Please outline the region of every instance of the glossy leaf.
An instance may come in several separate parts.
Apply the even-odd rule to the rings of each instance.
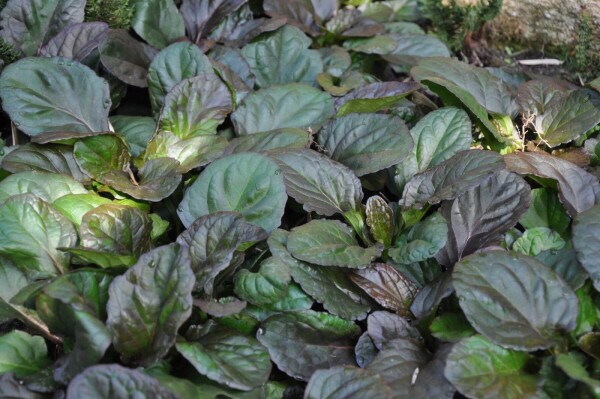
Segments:
[[[158,52],[150,46],[135,39],[126,30],[110,30],[99,48],[101,61],[104,67],[123,82],[135,86],[143,88],[148,86],[147,78],[149,65]]]
[[[171,45],[161,51],[152,61],[148,70],[148,86],[152,110],[155,115],[159,113],[164,103],[165,96],[182,80],[196,76],[202,73],[211,73],[213,69],[209,59],[202,53],[198,47],[191,43],[180,42]]]
[[[84,397],[91,399],[102,399],[106,398],[121,399],[137,398],[144,399],[177,399],[178,397],[169,390],[165,388],[155,379],[146,375],[140,371],[123,367],[117,364],[104,364],[94,366],[87,369],[73,380],[69,385],[66,394],[66,399],[75,399]]]
[[[175,342],[178,329],[190,316],[192,308],[192,298],[191,294],[195,279],[191,268],[188,253],[175,244],[158,248],[141,256],[138,262],[123,275],[114,279],[109,292],[110,296],[107,306],[108,318],[106,323],[113,336],[114,347],[121,355],[124,361],[145,364],[151,364],[165,355]]]
[[[228,329],[219,328],[201,337],[198,342],[180,342],[176,344],[177,351],[192,364],[200,374],[205,375],[210,379],[231,388],[247,391],[266,383],[271,371],[271,362],[267,350],[254,338],[245,336]]]
[[[463,394],[472,397],[479,397],[526,398],[538,398],[541,394],[539,387],[540,383],[539,377],[527,373],[525,369],[530,356],[526,353],[503,348],[492,343],[479,335],[463,340],[454,346],[448,357],[445,372],[446,377]]]
[[[0,79],[0,97],[3,103],[3,108],[9,115],[18,128],[30,136],[36,136],[42,133],[57,132],[73,132],[80,133],[108,131],[108,114],[111,104],[108,84],[87,67],[79,63],[61,58],[25,58],[5,68]]]
[[[288,194],[303,205],[304,209],[308,212],[314,211],[323,216],[330,216],[334,214],[357,210],[363,197],[362,188],[359,180],[350,169],[314,151],[307,150],[300,150],[280,152],[273,155],[282,170],[286,188]]]
[[[563,248],[567,242],[556,232],[550,229],[543,227],[539,227],[526,230],[521,237],[520,237],[513,243],[512,250],[526,255],[535,256],[543,251],[552,250],[558,250]]]
[[[528,229],[539,227],[545,227],[561,233],[567,230],[570,220],[563,207],[560,203],[556,194],[552,190],[544,188],[532,189],[532,198],[531,205],[518,223]]]
[[[224,153],[226,155],[244,152],[269,152],[277,150],[284,150],[299,149],[308,147],[311,139],[310,133],[304,130],[295,128],[285,128],[271,131],[238,137],[230,141]]]
[[[234,282],[235,285],[234,290],[237,296],[244,300],[258,306],[277,302],[285,297],[287,293],[289,283],[291,278],[289,268],[285,262],[277,258],[269,258],[263,261],[257,273],[254,273],[244,269],[236,274]]]
[[[292,277],[302,288],[306,292],[317,301],[323,304],[324,308],[334,315],[347,319],[364,319],[371,308],[372,304],[367,295],[351,281],[347,269],[335,267],[324,267],[313,265],[297,260],[290,255],[287,248],[287,242],[290,232],[278,229],[273,232],[268,240],[269,248],[273,255],[281,259],[289,266]]]
[[[2,158],[2,168],[13,173],[29,171],[37,171],[69,176],[80,182],[85,182],[90,179],[81,171],[74,158],[72,148],[68,146],[60,145],[43,145],[45,146],[29,143],[18,147]]]
[[[47,57],[63,57],[82,62],[97,48],[107,35],[109,29],[108,24],[101,22],[87,22],[74,24],[67,27],[51,39],[39,50],[39,55]]]
[[[309,311],[299,312],[289,312],[271,316],[262,323],[257,335],[258,340],[267,348],[273,362],[285,373],[297,379],[308,380],[315,370],[345,365],[350,365],[354,363],[354,346],[352,341],[358,336],[359,330],[354,323],[323,313]]]
[[[530,175],[557,180],[559,191],[559,197],[565,208],[570,216],[574,217],[578,214],[592,207],[600,198],[600,184],[597,178],[584,170],[569,162],[560,158],[541,153],[521,153],[508,154],[504,157],[508,169],[519,174]]]
[[[199,135],[206,135],[215,134],[218,127],[232,110],[232,100],[227,86],[213,73],[203,73],[192,78],[185,79],[172,88],[164,99],[164,106],[160,113],[159,124],[160,129],[171,132],[181,138],[187,138]]]
[[[305,83],[311,85],[315,84],[317,75],[323,71],[323,64],[318,51],[308,49],[312,42],[309,38],[296,28],[291,26],[285,26],[250,43],[242,49],[242,53],[256,78],[256,84],[262,88],[274,85],[280,85],[290,83]]]
[[[135,12],[131,24],[134,31],[142,38],[151,45],[157,48],[161,49],[166,47],[177,39],[183,37],[185,33],[184,20],[173,0],[145,0],[135,2]]]
[[[190,226],[196,218],[219,211],[232,211],[241,212],[246,219],[270,232],[279,226],[287,198],[284,187],[283,177],[278,172],[277,163],[259,154],[251,153],[244,153],[231,155],[220,159],[209,165],[195,182],[187,190],[178,210],[178,215],[185,226]]]
[[[156,128],[156,121],[151,117],[117,115],[116,115],[110,117],[110,121],[116,132],[121,135],[123,139],[127,142],[130,152],[133,157],[136,157],[143,153],[148,143],[152,137]]]
[[[42,337],[29,335],[25,332],[16,330],[0,336],[0,374],[12,372],[18,377],[22,377],[39,371],[50,364],[50,360],[48,357],[46,345]]]
[[[303,261],[323,266],[336,266],[361,269],[366,267],[377,257],[381,254],[381,248],[377,247],[364,248],[360,247],[352,229],[341,222],[329,220],[314,220],[306,224],[292,229],[287,242],[287,247],[293,257]]]
[[[445,107],[429,113],[416,124],[410,131],[412,137],[415,144],[410,154],[401,162],[396,165],[394,179],[397,189],[402,190],[407,181],[414,175],[424,171],[428,168],[436,166],[458,153],[469,149],[472,141],[471,124],[467,113],[457,108]]]
[[[180,10],[183,16],[188,36],[192,41],[197,43],[201,37],[206,37],[218,24],[223,18],[233,12],[246,2],[243,0],[183,0],[181,6]]]
[[[498,239],[500,235],[515,225],[530,204],[530,189],[526,182],[520,177],[506,171],[502,171],[485,182],[477,188],[467,192],[453,201],[444,203],[441,209],[441,213],[448,222],[448,238],[445,247],[436,255],[436,259],[443,265],[450,266],[462,257],[472,253],[479,249],[491,244]]]
[[[508,348],[530,351],[551,347],[561,338],[561,334],[575,329],[578,303],[575,293],[557,274],[542,263],[531,257],[497,251],[490,251],[472,255],[462,260],[456,265],[453,274],[453,285],[460,299],[460,305],[473,327],[491,341]]]
[[[412,226],[408,232],[400,235],[396,240],[394,247],[389,250],[389,254],[396,263],[403,264],[410,264],[416,262],[421,262],[433,257],[443,248],[446,243],[448,231],[447,221],[437,212],[430,217]]]
[[[594,206],[588,210],[579,214],[575,219],[573,226],[573,244],[580,262],[583,267],[589,274],[596,289],[600,290],[600,248],[599,244],[600,234],[600,206]]]
[[[331,98],[328,94],[304,84],[294,83],[286,85],[274,86],[254,92],[248,95],[231,117],[237,134],[240,136],[283,128],[299,128],[306,129],[310,128],[314,131],[318,130],[333,115],[333,104]]]
[[[305,393],[304,398],[309,399],[345,399],[354,397],[389,398],[393,397],[391,389],[386,385],[384,381],[378,374],[362,369],[350,367],[335,367],[325,370],[319,370],[314,373],[309,382]]]
[[[32,194],[25,194],[10,197],[0,208],[0,256],[10,260],[14,265],[33,279],[41,279],[53,277],[63,273],[70,268],[70,257],[56,249],[60,247],[70,247],[75,246],[77,239],[77,233],[70,221],[47,203]]]
[[[195,220],[186,231],[177,238],[177,242],[188,250],[190,255],[192,271],[196,276],[196,289],[201,290],[208,295],[213,295],[215,280],[233,264],[239,264],[242,255],[238,252],[251,246],[256,242],[266,239],[268,234],[261,228],[246,221],[240,213],[232,212],[218,212],[203,216]]]
[[[501,156],[491,151],[469,150],[457,154],[434,167],[412,177],[405,186],[401,204],[406,208],[415,205],[421,205],[425,203],[435,204],[445,200],[454,199],[467,191],[478,186],[491,176],[504,168]]]
[[[418,291],[417,285],[405,276],[398,272],[393,266],[382,263],[375,263],[368,268],[355,271],[351,275],[351,279],[381,305],[405,317],[410,317],[409,307]]]
[[[366,223],[369,227],[371,234],[375,240],[385,245],[385,247],[389,247],[391,244],[394,232],[394,215],[392,209],[384,199],[378,196],[372,196],[367,200],[365,212],[366,216]]]
[[[152,227],[152,222],[148,215],[136,208],[111,204],[107,204],[95,208],[84,215],[79,229],[81,242],[80,243],[83,247],[105,252],[137,257],[151,249],[152,245],[151,237]]]
[[[376,172],[401,162],[407,157],[413,146],[413,141],[403,121],[398,117],[376,114],[353,114],[334,119],[319,136],[319,142],[331,158],[347,166],[354,171],[357,177]]]
[[[35,56],[39,48],[60,32],[64,28],[71,24],[83,22],[86,1],[82,0],[30,0],[20,1],[14,0],[7,3],[0,14],[0,25],[3,39],[14,46],[28,56]]]

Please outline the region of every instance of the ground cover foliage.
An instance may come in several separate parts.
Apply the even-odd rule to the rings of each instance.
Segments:
[[[424,31],[418,1],[346,2],[306,0],[156,0],[113,2],[74,0],[9,0],[0,13],[0,35],[16,59],[7,60],[0,78],[0,98],[13,130],[13,145],[4,147],[0,167],[0,397],[27,398],[412,398],[591,398],[600,396],[600,295],[600,184],[598,180],[600,104],[598,80],[582,88],[568,82],[496,68],[479,68],[458,60],[441,39]],[[103,15],[106,21],[89,21],[89,15]]]

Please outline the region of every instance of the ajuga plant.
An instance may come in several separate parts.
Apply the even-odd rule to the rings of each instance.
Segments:
[[[385,1],[340,8],[336,1],[265,0],[251,5],[243,0],[149,0],[137,3],[129,31],[103,21],[85,21],[85,0],[9,1],[0,16],[1,36],[24,56],[4,69],[0,77],[0,96],[5,119],[28,139],[0,154],[0,397],[85,399],[312,398],[592,398],[598,395],[600,268],[599,85],[581,88],[560,80],[528,76],[508,69],[480,68],[455,60],[444,42],[412,21],[419,12],[417,1]]]
[[[460,50],[463,46],[466,36],[470,33],[476,32],[482,27],[485,22],[493,19],[500,11],[502,7],[502,0],[422,0],[422,12],[431,22],[437,34],[446,41],[453,50]]]

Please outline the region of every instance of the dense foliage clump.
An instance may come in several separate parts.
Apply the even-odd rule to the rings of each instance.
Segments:
[[[337,1],[151,0],[136,3],[132,16],[113,18],[124,3],[72,0],[8,1],[0,16],[0,37],[19,54],[0,74],[0,97],[10,144],[0,152],[0,398],[311,398],[592,398],[598,395],[600,272],[600,79],[585,86],[507,68],[481,68],[462,62],[435,33],[427,31],[419,1],[404,1]],[[103,13],[97,21],[89,21],[92,8]]]

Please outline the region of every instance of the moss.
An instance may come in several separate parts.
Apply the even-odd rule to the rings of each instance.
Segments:
[[[118,29],[120,28],[125,29],[129,29],[134,13],[135,7],[134,0],[88,0],[86,5],[85,14],[85,20],[90,22],[95,21],[102,21],[107,23],[111,28]]]
[[[480,30],[484,23],[494,18],[500,12],[502,5],[502,0],[482,0],[476,1],[442,0],[422,0],[422,10],[425,16],[430,19],[434,30],[439,36],[447,42],[451,49],[455,51],[460,50],[463,46],[464,41],[468,34]]]
[[[577,43],[574,50],[574,68],[579,72],[591,78],[600,72],[600,68],[598,64],[600,60],[598,56],[593,50],[594,30],[590,15],[583,11],[580,21],[577,34]]]

